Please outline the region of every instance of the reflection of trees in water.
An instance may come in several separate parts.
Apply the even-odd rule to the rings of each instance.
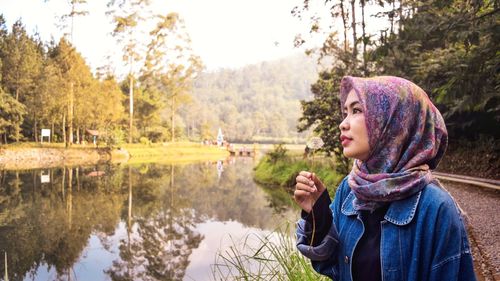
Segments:
[[[194,230],[194,213],[190,210],[183,209],[176,212],[169,210],[164,210],[143,218],[138,218],[135,223],[131,231],[130,240],[124,238],[120,242],[120,259],[113,261],[112,267],[106,271],[112,280],[182,280],[189,263],[188,259],[193,249],[198,247],[203,237]]]
[[[140,167],[139,171],[146,171],[156,175],[146,177],[136,183],[129,168],[129,185],[130,191],[134,190],[134,206],[128,205],[127,215],[132,216],[129,220],[133,220],[135,225],[129,224],[127,228],[127,238],[120,241],[120,259],[113,261],[112,267],[105,272],[114,280],[182,280],[189,263],[188,259],[193,249],[198,247],[203,237],[195,231],[195,212],[189,208],[180,208],[174,202],[175,192],[175,166],[161,167],[152,166],[147,168]],[[168,183],[167,191],[159,186],[166,187],[163,183]]]
[[[224,163],[224,170],[219,181],[217,173],[217,163],[207,163],[199,165],[194,165],[186,166],[176,174],[175,180],[177,186],[184,187],[178,190],[178,196],[184,200],[190,201],[192,207],[198,214],[202,214],[208,218],[224,221],[234,220],[238,221],[247,226],[263,228],[273,228],[277,225],[272,220],[273,213],[285,212],[289,207],[289,205],[277,205],[280,203],[286,204],[292,201],[276,201],[272,203],[270,196],[255,184],[252,180],[252,169],[247,166],[252,166],[252,162],[244,162],[239,160],[232,164]],[[291,197],[284,191],[276,191],[284,197]],[[273,203],[274,211],[268,208]]]
[[[35,277],[38,267],[45,264],[49,268],[55,268],[58,280],[70,279],[71,269],[85,247],[92,232],[112,234],[119,219],[120,201],[120,185],[112,185],[112,179],[121,171],[113,169],[109,170],[109,184],[107,190],[96,190],[91,182],[99,179],[87,178],[82,175],[89,169],[77,169],[68,168],[50,170],[51,182],[42,184],[39,180],[41,170],[8,173],[2,170],[0,178],[0,252],[7,251],[9,258],[8,266],[10,280],[21,280],[27,275]],[[78,188],[79,184],[92,188]],[[3,262],[0,266],[0,273],[4,270]],[[10,192],[14,188],[18,192]]]
[[[116,230],[120,220],[127,222],[128,236],[119,242],[120,256],[106,272],[114,280],[157,280],[166,279],[175,280],[182,279],[188,265],[188,259],[192,250],[198,247],[203,237],[195,231],[195,224],[210,219],[224,221],[235,220],[252,227],[269,228],[275,227],[267,195],[252,182],[251,162],[247,163],[237,161],[233,164],[224,163],[223,172],[218,180],[217,163],[173,166],[155,164],[123,167],[117,166],[101,166],[78,168],[54,169],[43,172],[51,175],[49,183],[40,183],[40,170],[17,172],[0,171],[0,253],[7,251],[9,258],[9,280],[17,280],[36,275],[39,267],[43,265],[55,270],[58,279],[70,279],[73,265],[78,261],[92,234],[98,237],[106,250],[114,248],[110,238]],[[4,271],[4,264],[0,262],[0,272]],[[103,172],[104,176],[91,176]]]

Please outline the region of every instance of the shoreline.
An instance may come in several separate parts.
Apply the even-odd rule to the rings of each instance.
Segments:
[[[112,161],[112,153],[109,149],[103,148],[83,148],[81,147],[75,148],[33,147],[23,147],[14,149],[4,148],[0,148],[0,170],[23,170],[30,169],[51,168],[61,166],[67,166],[90,165]]]
[[[57,147],[57,145],[44,146],[24,145],[10,147],[0,146],[0,170],[24,170],[50,168],[68,166],[80,166],[93,165],[105,163],[132,163],[151,162],[151,159],[160,160],[180,160],[180,158],[187,158],[191,160],[201,159],[211,159],[229,156],[229,152],[216,147],[208,147],[193,143],[174,143],[172,144],[144,145],[135,144],[115,149],[105,148],[85,147],[76,145],[68,148],[62,147]]]

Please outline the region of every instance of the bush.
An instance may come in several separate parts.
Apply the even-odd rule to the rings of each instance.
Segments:
[[[144,145],[149,145],[151,143],[149,139],[145,137],[140,137],[139,142]]]
[[[274,149],[271,151],[267,153],[267,154],[269,158],[268,159],[274,164],[278,162],[276,161],[282,160],[286,160],[287,158],[287,151],[288,151],[285,147],[283,143],[279,143],[281,144],[274,145]]]
[[[124,131],[118,128],[116,128],[107,132],[105,137],[104,138],[106,143],[109,148],[113,148],[119,146],[121,146],[124,142],[125,136]]]
[[[281,186],[293,190],[295,183],[295,179],[299,172],[304,170],[309,171],[313,171],[322,181],[329,190],[331,195],[333,195],[336,188],[345,175],[336,172],[335,163],[331,158],[322,158],[317,160],[313,167],[312,162],[307,160],[295,158],[290,158],[278,160],[273,164],[268,155],[267,155],[261,159],[255,168],[254,179],[258,183],[271,186]]]

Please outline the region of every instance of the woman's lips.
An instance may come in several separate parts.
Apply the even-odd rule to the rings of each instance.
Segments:
[[[345,136],[341,136],[340,139],[342,146],[344,147],[348,145],[349,145],[349,144],[352,140],[352,139]]]

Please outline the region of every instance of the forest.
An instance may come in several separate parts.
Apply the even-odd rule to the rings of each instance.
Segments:
[[[77,49],[71,44],[72,32],[58,40],[43,42],[37,34],[29,34],[20,19],[9,28],[0,16],[0,142],[40,141],[40,128],[51,128],[51,139],[58,142],[81,143],[87,130],[98,130],[106,142],[113,145],[123,142],[188,140],[197,141],[213,138],[220,127],[228,140],[242,142],[296,142],[306,140],[311,129],[326,140],[325,151],[334,153],[339,146],[337,125],[341,117],[336,94],[340,79],[345,75],[361,76],[396,75],[413,81],[425,90],[444,115],[452,139],[499,138],[500,105],[499,82],[499,1],[436,0],[432,1],[326,1],[323,8],[330,12],[329,26],[323,26],[311,13],[308,0],[291,11],[292,16],[310,20],[310,35],[324,30],[331,32],[321,47],[306,50],[306,54],[248,66],[238,69],[204,70],[202,60],[192,52],[181,15],[171,13],[154,17],[158,21],[149,32],[149,42],[139,42],[131,35],[141,23],[140,13],[149,1],[122,1],[109,1],[110,12],[115,26],[113,35],[122,49],[124,63],[130,67],[128,75],[119,78],[112,70],[113,66],[105,66],[93,72]],[[85,15],[85,1],[74,0],[68,18]],[[373,16],[386,22],[378,31],[373,26],[366,28]],[[294,43],[298,48],[308,41],[307,35],[298,34]],[[177,36],[182,42],[173,47],[168,44],[170,36]],[[368,15],[369,7],[378,7],[380,12]],[[333,30],[334,25],[342,26],[340,30]]]

